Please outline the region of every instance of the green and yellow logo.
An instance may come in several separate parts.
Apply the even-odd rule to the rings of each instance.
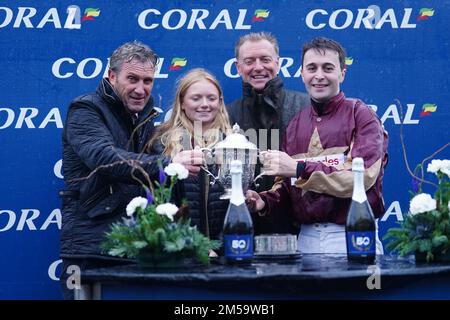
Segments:
[[[100,15],[100,11],[97,7],[97,9],[93,8],[86,8],[84,12],[84,16],[82,17],[82,21],[90,20],[94,20],[94,17],[98,17]]]
[[[348,66],[352,65],[353,63],[353,57],[345,57],[345,65]]]
[[[420,11],[420,13],[417,19],[419,21],[424,20],[428,20],[428,18],[434,15],[434,9],[430,8],[421,8]]]
[[[437,110],[437,106],[436,104],[426,103],[422,106],[422,110],[420,116],[421,117],[428,116],[432,113],[433,113]]]
[[[264,21],[267,17],[268,19],[270,11],[265,9],[256,9],[254,15],[252,18],[252,22],[259,22]]]
[[[187,65],[187,59],[185,58],[176,57],[172,59],[171,64],[169,68],[169,71],[178,70]]]

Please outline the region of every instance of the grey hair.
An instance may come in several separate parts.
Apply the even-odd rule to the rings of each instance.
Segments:
[[[131,61],[135,59],[142,63],[149,63],[155,68],[159,62],[159,58],[153,50],[148,46],[136,40],[132,42],[128,42],[115,49],[110,58],[109,69],[115,72],[120,72],[122,65]]]
[[[240,48],[244,43],[248,41],[253,42],[264,40],[266,40],[273,45],[276,55],[279,56],[279,47],[278,42],[275,36],[274,36],[269,32],[260,32],[256,33],[251,33],[241,36],[238,40],[235,46],[235,56],[237,60],[239,57],[239,52]]]

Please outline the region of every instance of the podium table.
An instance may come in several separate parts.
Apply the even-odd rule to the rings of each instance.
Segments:
[[[75,293],[79,299],[102,299],[207,300],[247,300],[272,299],[276,300],[315,299],[450,299],[450,264],[434,263],[416,263],[413,257],[403,259],[393,256],[377,256],[375,264],[369,265],[348,262],[345,255],[304,254],[295,258],[256,258],[248,265],[229,265],[221,258],[213,260],[209,266],[188,266],[177,269],[157,269],[143,270],[133,264],[116,267],[86,270],[81,275],[82,289]]]

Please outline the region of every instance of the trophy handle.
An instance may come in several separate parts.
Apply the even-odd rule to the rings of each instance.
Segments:
[[[257,187],[258,189],[259,185],[259,184],[256,183],[257,181],[258,180],[264,176],[266,174],[263,172],[261,173],[253,179],[253,182],[256,188]]]
[[[264,164],[264,155],[267,151],[268,150],[262,151],[262,150],[258,148],[257,151],[257,156],[260,161],[263,166]],[[256,176],[253,180],[254,185],[258,188],[259,186],[259,184],[255,182],[260,179],[265,175],[267,175],[263,172],[260,173],[260,174]]]
[[[212,149],[207,147],[202,147],[204,148],[199,148],[199,150],[203,152],[203,151],[207,151],[211,153],[212,153]]]
[[[203,165],[202,167],[201,165],[201,169],[205,171],[208,175],[208,176],[212,177],[212,182],[211,180],[210,185],[214,185],[217,180],[218,180],[218,176],[216,176],[213,174],[208,170],[207,166]],[[213,153],[212,149],[207,147],[204,147],[199,149],[203,152],[206,151],[212,154]]]
[[[209,171],[206,167],[207,166],[201,166],[200,168],[205,171],[205,174],[206,172],[208,176],[212,177],[212,182],[211,180],[210,185],[214,185],[217,180],[218,180],[218,175],[217,177]]]

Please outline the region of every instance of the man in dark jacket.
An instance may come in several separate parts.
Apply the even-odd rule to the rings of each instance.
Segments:
[[[279,67],[279,46],[276,38],[269,33],[261,32],[259,33],[252,33],[242,36],[238,41],[235,47],[236,65],[238,71],[242,78],[243,97],[233,102],[227,106],[231,124],[238,123],[240,127],[251,140],[256,136],[256,141],[251,141],[257,144],[260,150],[274,149],[278,150],[288,123],[291,119],[300,109],[309,104],[309,99],[306,94],[285,89],[282,80],[278,75]],[[259,219],[255,219],[255,234],[274,232],[298,234],[298,227],[286,218],[274,221]],[[273,177],[265,176],[257,182],[256,190],[260,192],[270,189],[274,182]],[[255,176],[259,174],[261,166],[257,164]]]
[[[161,160],[165,167],[172,159],[142,154],[153,132],[154,127],[152,120],[159,112],[154,108],[151,94],[158,57],[148,46],[136,41],[121,46],[112,54],[107,78],[101,80],[96,92],[81,96],[73,100],[69,108],[62,138],[63,150],[63,164],[65,187],[60,193],[62,205],[61,256],[63,260],[61,283],[65,299],[73,298],[73,289],[79,285],[80,271],[88,268],[109,266],[126,262],[103,254],[99,247],[112,223],[121,219],[130,200],[143,192],[139,182],[146,181],[146,176],[153,180],[158,176],[159,169],[157,159]],[[184,164],[191,174],[197,174],[203,161],[202,151],[180,152],[172,161]]]

